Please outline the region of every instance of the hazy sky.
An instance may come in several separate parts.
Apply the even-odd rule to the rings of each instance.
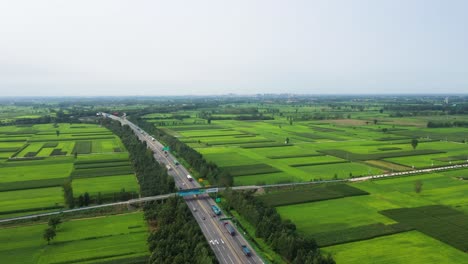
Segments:
[[[189,0],[185,1],[171,0],[162,1],[154,0],[75,0],[42,1],[0,0],[0,95],[157,95],[250,93],[308,93],[312,94],[389,93],[468,93],[468,1],[446,0],[340,0],[264,0]]]

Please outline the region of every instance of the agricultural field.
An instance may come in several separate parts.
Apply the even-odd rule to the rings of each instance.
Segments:
[[[333,179],[345,179],[353,177],[372,175],[395,171],[403,171],[464,163],[468,163],[468,147],[461,135],[468,132],[467,128],[428,128],[421,126],[421,122],[428,122],[429,117],[416,122],[414,118],[402,118],[401,122],[376,110],[353,113],[355,119],[345,119],[310,121],[290,121],[288,116],[271,113],[271,107],[288,114],[305,117],[308,111],[315,111],[326,109],[307,106],[292,108],[284,105],[272,104],[268,106],[260,105],[239,104],[235,106],[227,106],[216,109],[209,122],[191,122],[207,114],[194,111],[181,111],[174,113],[154,113],[145,116],[146,120],[166,120],[171,116],[178,116],[182,121],[155,125],[199,151],[205,158],[232,173],[235,185],[254,184],[266,184]],[[249,116],[245,113],[250,111],[255,106],[266,120],[238,120]],[[412,138],[418,139],[418,145],[412,146]]]
[[[96,202],[98,194],[100,202],[118,200],[123,197],[138,197],[139,188],[125,148],[119,138],[114,135],[107,129],[94,124],[60,124],[47,124],[4,126],[0,127],[0,191],[1,203],[0,218],[47,211],[66,207],[62,186],[67,182],[71,183],[75,200],[86,193],[90,195],[91,202]]]
[[[441,260],[440,263],[464,263],[456,260],[468,260],[466,253],[468,246],[466,238],[468,231],[468,181],[460,179],[468,174],[468,168],[450,171],[405,177],[369,181],[351,184],[349,186],[366,192],[369,195],[347,196],[332,196],[327,190],[328,186],[304,188],[287,191],[275,191],[258,197],[275,206],[282,217],[295,223],[300,233],[315,239],[325,252],[331,252],[338,260],[350,259],[350,263],[357,262],[360,255],[362,261],[362,251],[371,248],[376,248],[375,252],[366,253],[371,263],[405,263],[408,259],[411,249],[419,254],[422,262],[430,260]],[[394,248],[397,242],[408,245],[408,251]],[[442,258],[429,252],[438,252],[439,248],[448,254]],[[421,190],[416,193],[415,188],[417,182],[421,183]],[[399,254],[387,254],[384,249],[397,251]],[[413,263],[419,263],[417,258]]]
[[[386,105],[376,99],[373,104],[360,100],[323,103],[288,104],[276,102],[219,104],[216,108],[146,114],[144,118],[166,133],[176,137],[203,155],[206,160],[214,163],[232,175],[235,185],[254,185],[346,179],[392,172],[407,171],[468,163],[468,132],[466,115],[442,115],[444,112],[430,111],[420,116],[417,110],[410,113],[391,106],[394,102],[389,98]],[[412,250],[421,255],[421,262],[458,263],[460,259],[468,260],[463,254],[466,245],[461,242],[441,241],[447,234],[432,234],[408,217],[391,217],[391,212],[399,212],[405,208],[434,208],[440,206],[461,213],[453,218],[463,222],[468,211],[468,170],[455,170],[436,173],[341,185],[346,187],[315,186],[306,190],[301,188],[284,191],[269,191],[258,197],[276,208],[283,218],[291,220],[301,234],[315,239],[320,247],[336,256],[338,263],[343,263],[354,254],[359,255],[359,245],[353,253],[351,245],[375,240],[386,245],[388,251],[395,251],[395,245],[385,244],[384,239],[399,241],[408,239],[408,250],[403,252],[401,259],[388,254],[380,262],[376,259],[385,252],[381,250],[369,258],[369,263],[405,263]],[[458,232],[462,238],[466,231],[450,227],[450,221],[443,219],[437,229]],[[434,253],[441,244],[448,257],[438,258]],[[431,216],[418,215],[415,219],[420,219],[427,225]],[[411,102],[409,108],[419,104]],[[454,127],[433,127],[438,125]]]
[[[358,264],[364,263],[387,264],[405,264],[409,263],[414,264],[439,263],[449,264],[456,263],[464,263],[468,260],[466,254],[444,243],[416,231],[401,233],[383,237],[379,237],[367,240],[343,244],[327,247],[322,249],[324,252],[331,253],[337,263]]]
[[[9,227],[0,229],[0,241],[10,241],[0,246],[0,259],[5,263],[100,263],[105,261],[125,259],[130,263],[144,262],[148,254],[145,241],[148,233],[148,228],[141,212],[72,220],[66,221],[59,225],[56,232],[56,237],[50,245],[41,237],[48,223]]]

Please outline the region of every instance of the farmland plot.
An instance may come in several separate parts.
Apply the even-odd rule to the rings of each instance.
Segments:
[[[93,263],[100,263],[104,261],[126,259],[127,263],[144,263],[148,254],[145,243],[147,236],[147,228],[142,213],[127,214],[76,220],[64,222],[57,228],[57,236],[49,246],[42,238],[42,234],[47,225],[47,223],[7,228],[0,230],[0,240],[10,242],[0,244],[0,259],[6,263],[76,263],[80,262]]]

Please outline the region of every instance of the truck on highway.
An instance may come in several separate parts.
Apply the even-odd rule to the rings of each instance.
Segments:
[[[152,139],[150,140],[155,141],[155,138],[153,137],[150,138]]]
[[[215,214],[216,215],[220,215],[221,214],[221,210],[215,205],[211,205],[211,207],[213,211]]]
[[[251,256],[251,252],[249,248],[245,245],[241,245],[242,250],[244,254],[244,255],[249,256]]]
[[[169,171],[173,168],[169,165],[166,165],[166,169]]]
[[[180,164],[179,163],[177,160],[174,160],[174,163],[176,166]]]
[[[228,231],[231,236],[235,236],[235,230],[228,222],[224,222],[224,225],[225,227]]]
[[[191,175],[187,175],[187,179],[190,181],[193,181],[193,177]]]

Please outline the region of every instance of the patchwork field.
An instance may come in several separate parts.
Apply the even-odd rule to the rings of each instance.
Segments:
[[[405,264],[409,263],[414,264],[439,263],[449,264],[456,263],[465,263],[468,258],[466,254],[450,246],[416,231],[402,233],[361,241],[333,246],[321,249],[332,254],[337,263],[358,264],[366,263],[385,264]]]
[[[234,185],[268,184],[354,178],[355,177],[468,163],[466,115],[447,115],[440,112],[430,112],[420,116],[418,110],[411,113],[392,108],[393,100],[383,105],[379,103],[373,105],[363,101],[332,101],[325,105],[313,101],[297,103],[276,103],[276,98],[269,102],[255,103],[236,103],[194,110],[147,114],[145,118],[167,133],[176,137],[202,154],[205,159],[218,165],[234,177]],[[438,240],[415,223],[390,216],[390,212],[436,205],[456,211],[463,215],[468,214],[468,170],[455,170],[444,172],[373,181],[333,186],[323,185],[283,190],[268,191],[259,198],[276,207],[281,216],[295,223],[299,232],[316,239],[319,246],[336,256],[337,263],[458,263],[468,262],[463,243],[454,244],[458,249]],[[461,127],[428,127],[428,122],[457,123]],[[437,229],[444,230],[449,224],[445,218]],[[376,252],[366,252],[365,246],[372,248]],[[436,255],[439,249],[445,256]],[[413,101],[406,106],[415,106]],[[458,230],[461,235],[466,231]],[[411,256],[413,251],[417,256]]]
[[[331,252],[339,260],[349,263],[357,263],[360,255],[362,261],[362,252],[366,247],[373,248],[384,247],[365,254],[371,261],[365,263],[408,263],[411,250],[395,248],[396,243],[406,245],[420,256],[422,260],[443,260],[439,263],[457,263],[461,259],[468,261],[466,240],[468,229],[468,181],[459,178],[468,174],[468,169],[463,169],[437,173],[356,183],[349,186],[365,191],[370,195],[348,197],[344,196],[338,197],[323,191],[326,185],[321,187],[314,186],[307,189],[295,189],[293,195],[280,192],[259,196],[259,198],[275,205],[282,217],[295,223],[300,232],[315,239],[326,252]],[[429,252],[438,252],[439,249],[448,253],[442,257]],[[419,192],[414,191],[417,181],[422,186]],[[384,249],[399,252],[396,254],[387,254]],[[309,193],[319,197],[311,199]],[[419,258],[413,262],[409,263],[419,263]],[[349,258],[350,262],[344,261]]]
[[[119,138],[114,135],[107,129],[96,125],[86,124],[40,124],[38,125],[16,126],[6,126],[0,127],[0,154],[0,187],[1,207],[0,218],[5,218],[15,215],[28,214],[65,207],[63,185],[70,181],[75,199],[88,192],[91,202],[98,202],[119,200],[123,197],[137,197],[139,189],[126,151]]]
[[[468,162],[468,145],[453,141],[442,142],[425,132],[448,133],[448,129],[427,130],[417,125],[412,126],[395,124],[389,125],[383,123],[375,124],[358,120],[359,124],[351,122],[321,122],[299,121],[292,124],[286,119],[276,116],[274,120],[255,120],[249,121],[229,120],[233,115],[217,115],[221,120],[212,120],[210,124],[198,124],[180,123],[176,125],[166,124],[164,130],[178,138],[204,155],[206,159],[226,168],[235,177],[234,181],[236,185],[249,184],[268,184],[325,179],[345,178],[377,174],[394,171],[403,171]],[[411,143],[413,138],[418,138],[418,143],[414,148]],[[468,132],[465,128],[454,129],[458,134],[462,131]],[[254,167],[271,169],[257,170],[250,170]],[[192,116],[193,112],[178,115]],[[445,140],[451,140],[448,136]]]
[[[56,237],[50,245],[41,237],[47,226],[47,223],[5,228],[0,229],[0,241],[10,241],[0,246],[0,259],[5,263],[99,263],[112,260],[125,260],[129,263],[144,263],[148,253],[146,248],[147,228],[142,212],[134,213],[68,221],[64,222],[57,228]]]

